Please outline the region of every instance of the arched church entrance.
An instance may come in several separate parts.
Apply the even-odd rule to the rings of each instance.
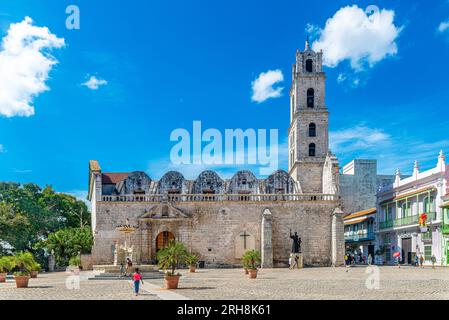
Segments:
[[[168,246],[169,242],[175,239],[174,234],[168,231],[164,231],[160,233],[159,233],[157,237],[156,238],[156,253],[162,249]]]

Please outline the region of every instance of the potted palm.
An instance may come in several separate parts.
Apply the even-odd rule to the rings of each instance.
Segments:
[[[38,276],[38,274],[41,270],[41,265],[35,261],[31,264],[30,269],[30,274],[31,278],[37,278]]]
[[[14,268],[14,264],[13,257],[7,256],[5,256],[0,258],[0,283],[5,282],[6,282],[6,277],[8,272],[9,272]]]
[[[30,276],[30,272],[33,268],[33,266],[36,262],[33,256],[30,252],[22,252],[15,255],[13,260],[14,262],[14,267],[19,269],[14,274],[14,278],[16,282],[16,288],[27,288],[29,282]]]
[[[258,268],[257,268],[261,261],[261,256],[259,251],[254,250],[250,250],[245,253],[242,257],[243,264],[244,266],[248,271],[250,279],[255,279],[257,278]]]
[[[196,272],[196,268],[198,261],[198,257],[196,255],[192,254],[186,257],[186,262],[189,266],[189,272],[194,273]]]
[[[180,273],[175,274],[176,269],[179,264],[184,262],[189,255],[186,247],[181,243],[173,241],[170,241],[167,247],[161,250],[157,253],[157,257],[159,264],[160,268],[165,271],[165,289],[177,289],[181,275]]]

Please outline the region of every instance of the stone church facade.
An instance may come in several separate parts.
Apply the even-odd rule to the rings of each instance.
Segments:
[[[114,248],[125,241],[125,236],[115,229],[127,220],[138,229],[127,239],[133,247],[133,260],[139,264],[155,264],[157,251],[164,247],[171,239],[182,242],[208,266],[228,267],[241,265],[241,256],[246,250],[255,249],[262,253],[262,267],[282,267],[287,265],[291,249],[290,231],[298,233],[302,239],[302,251],[305,266],[327,266],[343,264],[344,247],[343,216],[339,191],[339,167],[337,158],[328,150],[328,111],[325,102],[325,75],[322,69],[322,52],[317,53],[310,49],[307,42],[305,51],[298,51],[293,69],[293,82],[291,90],[291,114],[289,134],[289,171],[277,171],[265,179],[259,179],[249,171],[239,171],[230,179],[223,179],[214,171],[206,171],[200,174],[196,180],[186,180],[180,172],[168,172],[157,182],[144,172],[118,173],[103,172],[98,162],[93,160],[89,164],[89,199],[92,204],[92,225],[94,236],[92,255],[93,264],[112,264],[114,259]]]

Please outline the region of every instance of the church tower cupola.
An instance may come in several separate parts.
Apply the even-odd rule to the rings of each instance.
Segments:
[[[303,192],[322,192],[322,185],[321,181],[312,181],[306,177],[314,172],[318,176],[327,155],[329,146],[328,139],[328,110],[325,101],[325,88],[326,76],[322,69],[323,55],[323,51],[315,52],[310,46],[309,38],[307,39],[304,51],[297,51],[296,56],[296,62],[293,66],[292,71],[292,85],[290,93],[291,101],[290,111],[291,116],[291,120],[289,132],[289,171],[293,178],[300,183]]]

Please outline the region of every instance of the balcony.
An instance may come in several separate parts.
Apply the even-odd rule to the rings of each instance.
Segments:
[[[427,241],[425,242],[432,241],[432,232],[430,231],[424,233],[422,233],[421,236],[422,241]]]
[[[338,201],[340,196],[325,194],[234,194],[167,194],[163,195],[157,194],[152,194],[148,195],[101,195],[101,202],[167,202],[211,202],[232,201],[239,202],[243,201],[250,202],[277,202],[300,201],[307,202],[311,201],[315,202],[322,201]]]
[[[370,241],[376,240],[375,239],[375,233],[373,232],[367,232],[369,233],[353,234],[349,235],[345,235],[345,242],[349,243],[353,242]]]
[[[449,234],[449,224],[445,223],[444,223],[442,227],[442,233],[445,234]]]
[[[380,230],[399,227],[405,226],[414,225],[419,223],[419,215],[413,215],[415,216],[411,216],[397,219],[388,221],[380,222],[379,224],[379,228]],[[427,214],[428,218],[428,222],[432,221],[436,219],[436,212],[432,212]]]

